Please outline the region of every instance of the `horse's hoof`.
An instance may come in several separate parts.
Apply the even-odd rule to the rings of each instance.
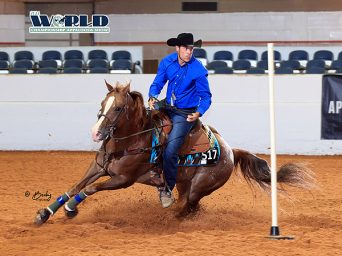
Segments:
[[[78,215],[78,211],[77,207],[72,211],[70,211],[65,208],[64,209],[65,215],[69,218],[73,218],[77,216]]]
[[[46,222],[49,218],[51,214],[46,208],[44,208],[39,210],[38,209],[34,222],[37,225],[41,225]]]

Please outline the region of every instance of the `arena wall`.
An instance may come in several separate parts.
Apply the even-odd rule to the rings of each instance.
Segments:
[[[132,90],[138,90],[146,97],[154,75],[120,75],[116,74],[48,75],[0,75],[0,150],[95,150],[100,146],[91,141],[90,127],[96,122],[96,116],[101,102],[107,90],[104,83],[104,79],[113,83],[127,79],[132,79]],[[269,121],[268,98],[268,75],[210,75],[209,78],[213,95],[213,103],[211,108],[206,114],[203,121],[216,127],[231,146],[247,149],[255,153],[269,153]],[[277,75],[275,79],[277,152],[283,154],[342,154],[342,140],[320,140],[321,104],[321,75]]]

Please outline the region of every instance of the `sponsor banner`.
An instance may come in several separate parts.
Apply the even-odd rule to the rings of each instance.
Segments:
[[[45,14],[40,14],[40,11],[30,11],[30,18],[32,26],[29,29],[29,33],[110,33],[109,23],[109,19],[107,15],[95,14],[90,17],[84,14],[79,15],[71,14],[64,15],[58,14],[53,15],[50,17]]]
[[[321,138],[323,139],[342,140],[342,75],[335,75],[329,74],[323,76],[322,85],[322,109],[321,134]]]

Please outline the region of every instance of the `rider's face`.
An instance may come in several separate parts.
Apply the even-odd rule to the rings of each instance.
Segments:
[[[176,46],[176,49],[178,53],[180,59],[179,60],[180,64],[184,64],[184,62],[186,62],[190,61],[193,51],[193,46]]]

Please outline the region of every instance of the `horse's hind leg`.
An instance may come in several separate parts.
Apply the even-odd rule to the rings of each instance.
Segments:
[[[95,161],[93,161],[90,166],[87,170],[85,174],[80,181],[75,184],[66,192],[62,195],[58,197],[56,201],[51,204],[46,208],[45,208],[38,210],[35,220],[36,224],[40,225],[47,221],[51,215],[52,215],[71,198],[75,195],[83,188],[87,185],[90,184],[99,178],[105,175],[105,172],[97,165]]]
[[[177,215],[177,217],[184,217],[189,214],[197,211],[199,207],[199,202],[203,197],[208,195],[223,185],[227,181],[228,177],[223,176],[221,180],[211,174],[210,175],[211,170],[206,170],[196,174],[192,180],[191,179],[191,184],[187,192],[187,197],[185,197],[185,202],[182,209]]]

